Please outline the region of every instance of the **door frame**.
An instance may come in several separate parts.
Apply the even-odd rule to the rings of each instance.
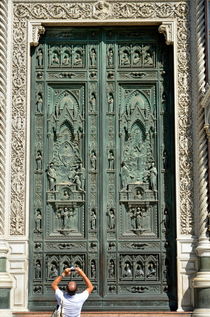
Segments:
[[[18,21],[19,25],[18,27],[14,24],[14,29],[17,27],[24,33],[23,42],[16,45],[14,49],[14,55],[20,47],[24,43],[26,53],[23,58],[22,65],[27,65],[25,72],[22,75],[24,79],[23,86],[25,87],[26,97],[18,108],[25,109],[25,115],[22,130],[24,131],[23,148],[26,150],[24,155],[25,167],[21,174],[25,182],[23,197],[25,197],[24,201],[20,208],[24,221],[21,228],[22,241],[27,244],[29,223],[28,217],[29,203],[29,163],[30,145],[29,124],[30,112],[29,108],[30,102],[30,45],[37,45],[40,35],[44,30],[45,25],[60,26],[67,25],[72,26],[91,25],[89,26],[106,25],[160,25],[159,30],[166,35],[166,39],[167,43],[173,44],[174,70],[174,75],[175,137],[175,155],[176,185],[176,203],[177,225],[177,248],[178,254],[177,258],[178,294],[178,310],[187,309],[192,307],[192,293],[190,290],[190,280],[188,275],[196,271],[196,257],[193,251],[192,225],[190,225],[193,216],[192,211],[192,206],[185,207],[185,193],[183,189],[178,186],[185,181],[185,176],[187,172],[191,177],[187,180],[188,185],[192,187],[192,173],[189,166],[185,172],[182,165],[182,147],[181,142],[188,139],[190,135],[186,132],[189,128],[179,115],[179,110],[183,109],[182,100],[178,96],[178,91],[185,99],[185,106],[190,108],[190,98],[188,89],[183,89],[182,83],[178,78],[177,73],[184,75],[182,64],[187,64],[187,55],[183,55],[182,61],[176,59],[177,53],[185,52],[188,47],[189,43],[187,36],[187,21],[186,17],[185,4],[180,4],[184,7],[178,7],[179,3],[168,4],[172,7],[173,13],[169,15],[167,12],[157,13],[157,7],[164,9],[164,3],[150,3],[151,8],[155,9],[153,15],[148,14],[149,17],[136,18],[137,14],[133,14],[128,10],[123,18],[119,17],[115,18],[111,12],[107,16],[102,12],[100,13],[96,7],[100,2],[88,4],[92,7],[92,14],[90,18],[83,14],[80,19],[73,10],[70,16],[61,19],[55,18],[53,14],[50,14],[50,10],[46,13],[45,18],[42,18],[40,13],[32,14],[30,2],[24,2],[21,9],[29,14],[21,15],[21,11],[15,15],[14,23]],[[20,306],[27,308],[27,290],[21,290],[21,286],[15,290],[20,291],[21,297],[21,304],[17,304],[18,310]],[[177,31],[183,28],[186,38],[180,38]],[[190,151],[184,155],[189,163],[192,159]],[[25,283],[27,285],[28,274],[27,270],[23,274]],[[17,201],[17,198],[13,192],[11,195],[11,201]],[[183,297],[186,292],[190,292],[188,297],[183,303]],[[16,87],[13,94],[14,101],[18,93]],[[28,263],[27,253],[21,257]],[[129,1],[129,4],[136,6],[136,1]],[[18,158],[23,156],[17,154],[13,153],[14,157]],[[187,261],[189,264],[189,269],[185,269]],[[189,259],[191,254],[194,254],[194,258]],[[183,140],[178,139],[180,134]],[[17,10],[19,3],[15,4]],[[48,4],[44,4],[43,7],[47,7]],[[184,224],[189,223],[187,227]],[[14,65],[17,62],[13,61]],[[14,40],[14,43],[18,42]]]

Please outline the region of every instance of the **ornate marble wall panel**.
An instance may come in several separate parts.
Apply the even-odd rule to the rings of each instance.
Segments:
[[[4,235],[4,208],[5,178],[5,142],[6,126],[5,122],[6,118],[6,89],[7,67],[7,41],[8,9],[8,5],[6,0],[2,0],[0,4],[0,169],[1,173],[0,180],[0,235]]]

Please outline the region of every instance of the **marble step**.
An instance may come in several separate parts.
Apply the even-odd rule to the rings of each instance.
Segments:
[[[81,317],[190,317],[192,316],[192,312],[112,312],[108,311],[110,312],[83,312],[81,313]],[[53,312],[16,312],[12,314],[15,317],[50,317],[52,313]]]

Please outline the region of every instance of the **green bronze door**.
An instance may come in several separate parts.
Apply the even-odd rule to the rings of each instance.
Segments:
[[[174,175],[174,149],[173,76],[171,48],[166,46],[156,27],[138,28],[127,27],[99,28],[66,27],[66,28],[47,28],[39,44],[32,52],[31,146],[30,217],[30,253],[29,306],[31,310],[50,310],[55,303],[50,284],[66,267],[77,265],[84,269],[96,288],[84,307],[89,310],[163,310],[176,309],[176,273]],[[78,276],[73,276],[82,290],[85,286]],[[63,290],[68,279],[64,279],[61,284]]]

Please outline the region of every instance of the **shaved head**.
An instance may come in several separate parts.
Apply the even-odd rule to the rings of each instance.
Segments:
[[[73,281],[70,282],[69,281],[66,288],[69,295],[74,295],[76,293],[77,289],[77,283]]]

